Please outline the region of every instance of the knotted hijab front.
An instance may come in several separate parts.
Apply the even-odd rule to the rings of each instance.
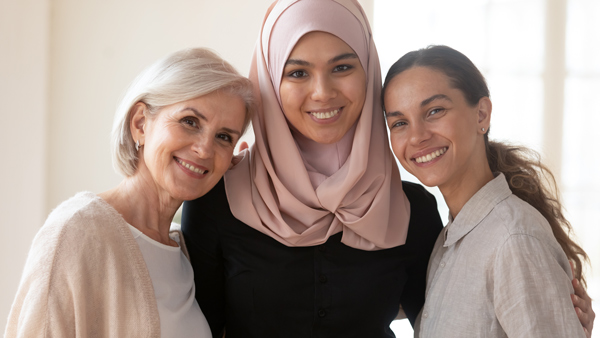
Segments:
[[[255,51],[250,73],[260,105],[252,121],[255,134],[255,143],[240,162],[225,175],[225,186],[232,213],[237,219],[288,246],[312,246],[324,243],[332,235],[343,231],[342,242],[351,247],[364,250],[376,250],[394,247],[405,243],[410,213],[409,203],[403,191],[397,166],[389,147],[384,118],[380,102],[381,80],[379,61],[368,22],[360,5],[354,0],[282,0],[274,4],[265,19]],[[288,124],[280,104],[279,87],[285,63],[298,40],[306,34],[315,31],[328,32],[346,42],[358,56],[367,78],[365,103],[357,122],[340,141],[334,144],[319,144],[303,136]]]

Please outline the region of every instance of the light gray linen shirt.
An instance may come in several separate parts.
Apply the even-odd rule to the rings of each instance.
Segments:
[[[570,296],[573,291],[571,281],[571,270],[566,256],[553,235],[550,226],[543,216],[530,205],[512,194],[503,174],[498,175],[475,194],[441,233],[434,247],[428,268],[425,306],[417,319],[415,337],[545,337],[586,337],[574,310]]]

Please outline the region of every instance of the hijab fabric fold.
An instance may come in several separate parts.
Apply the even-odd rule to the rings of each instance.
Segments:
[[[312,246],[324,243],[332,235],[342,232],[342,243],[361,250],[378,250],[394,247],[405,243],[410,215],[410,205],[403,191],[397,165],[389,148],[384,118],[380,102],[381,76],[379,61],[368,22],[362,9],[356,0],[282,0],[272,6],[264,21],[251,65],[250,78],[254,84],[256,97],[260,98],[257,112],[252,119],[256,142],[239,163],[225,174],[225,186],[231,210],[236,218],[287,246]],[[333,34],[348,44],[357,54],[367,77],[365,103],[357,122],[340,141],[334,144],[319,144],[305,137],[290,127],[280,106],[279,87],[285,63],[298,40],[311,31],[320,31]]]

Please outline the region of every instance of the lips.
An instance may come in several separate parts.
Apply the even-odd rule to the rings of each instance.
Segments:
[[[341,109],[335,109],[330,111],[324,112],[310,112],[311,115],[320,120],[323,119],[327,119],[331,118],[335,116],[339,113]]]
[[[438,157],[444,154],[448,149],[448,147],[444,147],[444,148],[439,149],[428,154],[421,156],[413,158],[414,161],[418,163],[424,163],[429,162]]]
[[[202,168],[197,167],[180,159],[176,157],[174,159],[181,165],[193,172],[202,175],[208,173],[208,169]]]

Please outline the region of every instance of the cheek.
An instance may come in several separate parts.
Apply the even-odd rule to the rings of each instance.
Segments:
[[[293,112],[298,110],[301,108],[302,98],[301,88],[296,85],[283,84],[280,88],[280,96],[284,113],[285,114]]]
[[[391,133],[390,138],[392,149],[396,157],[401,161],[403,161],[406,143],[404,139],[405,138],[400,135],[396,134],[392,134]]]
[[[345,96],[349,99],[355,104],[362,108],[366,97],[366,91],[365,78],[358,76],[352,79],[352,81],[348,81],[344,83],[344,90]]]
[[[215,174],[219,176],[223,176],[230,166],[233,155],[233,149],[226,149],[222,148],[218,149],[216,153],[214,166]]]

